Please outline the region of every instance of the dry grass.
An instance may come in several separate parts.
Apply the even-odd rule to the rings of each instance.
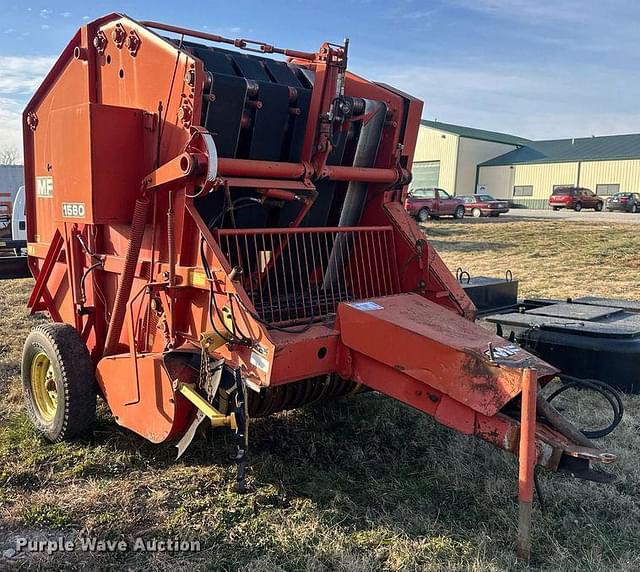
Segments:
[[[233,492],[234,467],[224,459],[229,446],[222,433],[196,443],[183,461],[173,463],[173,446],[153,446],[117,426],[104,409],[91,440],[57,445],[44,444],[26,420],[21,402],[19,367],[22,342],[33,322],[23,309],[30,281],[0,283],[0,312],[3,336],[0,346],[0,552],[13,544],[16,535],[119,538],[165,536],[201,539],[203,551],[192,554],[121,553],[109,555],[75,553],[12,559],[16,566],[56,570],[86,564],[93,568],[168,570],[435,570],[467,570],[490,571],[519,569],[513,558],[516,509],[516,466],[513,459],[481,442],[458,435],[397,403],[372,394],[257,421],[252,425],[252,493],[240,496]],[[432,223],[427,229],[451,268],[463,266],[473,274],[497,274],[510,267],[521,280],[524,295],[564,296],[588,293],[637,297],[632,281],[638,273],[634,249],[637,230],[632,226],[605,225],[592,228],[568,222]],[[541,476],[549,510],[535,513],[533,567],[548,570],[640,570],[640,477],[637,460],[640,450],[638,398],[626,398],[628,414],[616,433],[605,440],[606,446],[620,455],[617,484],[601,486],[556,475]],[[577,404],[587,411],[592,407],[583,395]],[[575,257],[571,245],[581,245]]]
[[[521,280],[521,295],[528,297],[575,297],[588,294],[624,298],[638,298],[638,275],[640,268],[638,229],[637,225],[576,223],[565,221],[512,221],[508,219],[465,220],[463,224],[456,222],[443,222],[431,223],[425,227],[428,235],[451,270],[460,266],[474,275],[501,276],[510,268],[515,276]]]

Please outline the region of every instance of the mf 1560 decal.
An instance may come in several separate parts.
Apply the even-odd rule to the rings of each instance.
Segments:
[[[84,203],[62,203],[62,213],[63,217],[72,218],[84,218],[86,210]]]

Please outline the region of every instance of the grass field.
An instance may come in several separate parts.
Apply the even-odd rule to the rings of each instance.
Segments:
[[[0,557],[0,567],[64,569],[84,563],[91,569],[202,570],[206,569],[266,571],[468,570],[490,571],[522,569],[514,560],[517,467],[514,459],[484,443],[458,435],[394,401],[370,394],[255,421],[252,425],[251,493],[240,496],[234,492],[235,467],[225,459],[230,447],[223,432],[197,442],[182,460],[174,463],[174,446],[153,446],[117,426],[103,406],[93,436],[87,441],[54,445],[44,443],[33,431],[23,411],[19,376],[21,348],[28,329],[40,319],[28,318],[24,306],[31,281],[0,282],[0,553],[14,547],[17,536],[120,539],[163,537],[201,540],[201,552],[172,554],[143,552],[77,553]],[[636,299],[639,266],[637,229],[632,226],[550,222],[471,221],[431,223],[425,229],[451,269],[462,266],[473,275],[499,275],[509,268],[521,281],[521,295],[562,297],[589,293]],[[616,484],[604,486],[550,474],[540,475],[548,511],[534,510],[533,569],[556,570],[640,570],[640,398],[625,398],[627,413],[619,429],[602,443],[619,456]],[[582,394],[566,412],[592,416],[595,405]]]

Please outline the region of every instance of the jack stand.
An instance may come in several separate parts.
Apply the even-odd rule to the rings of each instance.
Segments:
[[[530,559],[531,547],[531,529],[534,476],[534,470],[536,459],[535,431],[536,423],[537,377],[534,369],[524,369],[522,377],[521,415],[519,458],[519,512],[517,542],[517,555],[518,559],[528,563]]]

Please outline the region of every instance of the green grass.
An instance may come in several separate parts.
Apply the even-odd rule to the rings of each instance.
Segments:
[[[84,564],[91,568],[163,570],[236,570],[269,571],[462,570],[491,571],[523,569],[513,558],[517,507],[517,466],[514,459],[484,443],[438,426],[432,419],[384,397],[368,394],[254,421],[251,427],[251,492],[241,496],[234,491],[235,467],[226,457],[232,445],[223,431],[197,441],[179,463],[172,445],[155,446],[117,426],[102,404],[93,436],[84,441],[53,445],[42,442],[26,419],[21,401],[19,373],[22,342],[35,319],[27,316],[24,306],[30,282],[0,283],[1,348],[0,365],[0,552],[15,545],[16,535],[95,536],[105,539],[165,537],[201,540],[201,552],[170,554],[135,553],[97,554],[70,553],[13,558],[24,566],[51,571]],[[429,223],[427,230],[451,268],[463,266],[474,274],[493,274],[511,268],[521,280],[524,295],[566,296],[588,292],[637,298],[634,288],[634,226],[591,227],[574,223],[538,222]],[[547,473],[541,475],[548,512],[534,511],[533,568],[544,570],[640,570],[640,433],[639,398],[626,397],[627,414],[619,429],[602,443],[619,455],[616,484],[604,486]],[[597,404],[580,394],[569,411],[591,417]],[[573,258],[567,244],[587,245]],[[559,244],[552,257],[542,255]]]

